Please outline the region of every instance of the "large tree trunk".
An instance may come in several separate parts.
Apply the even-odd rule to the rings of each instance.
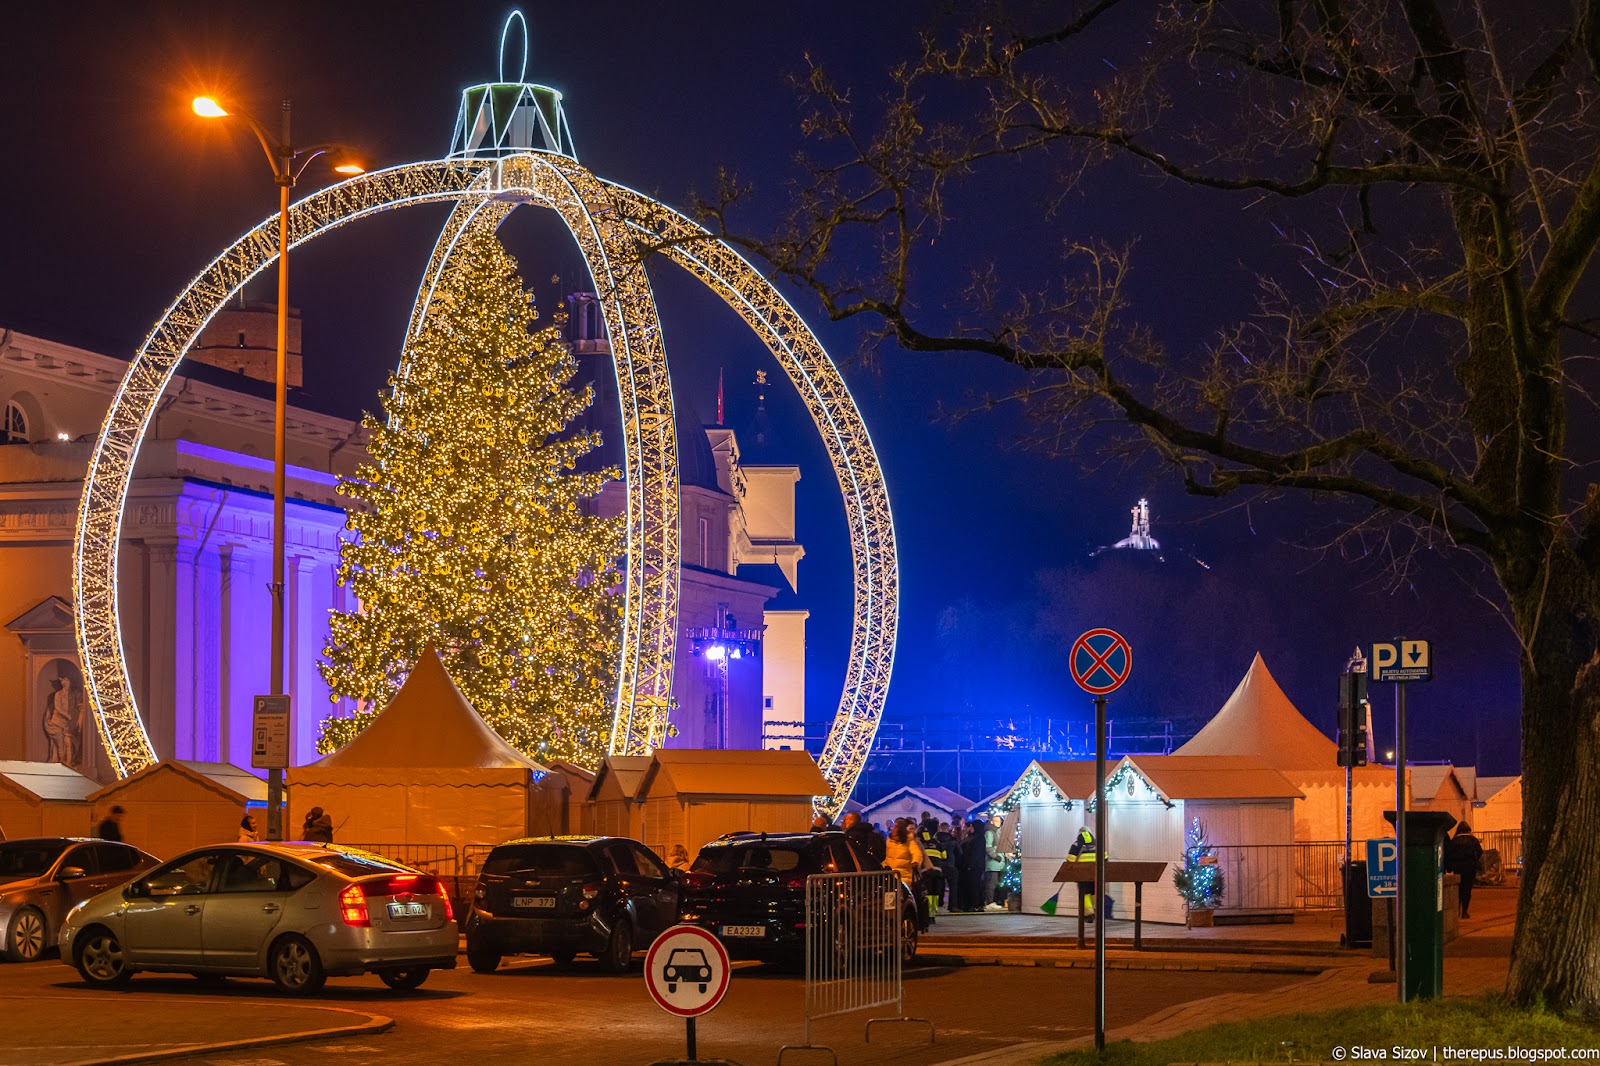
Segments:
[[[1522,766],[1524,775],[1523,872],[1507,993],[1518,1005],[1600,1010],[1600,654],[1600,598],[1593,578],[1558,533],[1552,549],[1527,544],[1518,564],[1501,570],[1524,645],[1523,660]]]

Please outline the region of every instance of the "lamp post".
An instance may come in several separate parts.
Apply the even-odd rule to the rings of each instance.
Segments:
[[[279,237],[275,375],[272,573],[270,587],[272,602],[269,677],[269,692],[274,696],[284,695],[285,625],[284,599],[286,466],[286,419],[287,397],[286,348],[288,310],[287,270],[289,192],[307,165],[318,156],[334,152],[349,154],[347,146],[327,144],[295,149],[291,137],[291,100],[282,100],[280,136],[275,139],[253,116],[242,110],[228,111],[210,97],[197,97],[192,104],[195,113],[206,118],[238,118],[246,123],[267,156],[279,193]],[[283,768],[268,769],[268,800],[267,839],[273,841],[283,840]],[[332,169],[343,175],[360,174],[364,168],[352,161],[341,160]]]

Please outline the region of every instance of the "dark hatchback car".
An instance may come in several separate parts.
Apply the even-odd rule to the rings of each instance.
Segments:
[[[32,838],[0,842],[0,955],[11,961],[33,962],[55,947],[63,918],[75,905],[123,883],[157,864],[157,859],[123,843],[80,838]]]
[[[804,957],[806,928],[805,907],[806,878],[811,874],[848,873],[876,868],[860,862],[841,832],[808,833],[787,834],[731,833],[702,847],[683,883],[682,920],[710,930],[722,940],[731,957],[795,963]],[[922,923],[916,901],[903,884],[896,882],[900,901],[903,960],[914,959]]]
[[[519,953],[547,954],[564,966],[580,953],[594,955],[608,972],[625,973],[631,966],[635,949],[644,947],[678,920],[680,893],[679,879],[652,850],[635,840],[613,837],[525,838],[496,845],[484,862],[465,927],[468,962],[476,972],[492,972],[505,955]]]

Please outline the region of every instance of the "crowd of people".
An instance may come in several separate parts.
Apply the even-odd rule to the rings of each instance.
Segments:
[[[969,912],[1005,909],[1010,890],[1002,885],[1002,875],[1008,859],[1014,857],[1000,841],[999,819],[974,818],[968,821],[941,822],[925,811],[919,820],[903,817],[883,826],[876,826],[850,811],[837,827],[820,814],[813,823],[812,831],[842,829],[857,855],[866,864],[876,864],[894,870],[919,898],[926,899],[930,917],[940,911]]]

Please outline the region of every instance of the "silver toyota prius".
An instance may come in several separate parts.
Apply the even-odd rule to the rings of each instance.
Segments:
[[[69,912],[60,934],[60,959],[76,968],[90,986],[120,986],[138,971],[185,972],[204,977],[266,976],[287,994],[311,994],[329,977],[376,973],[390,988],[403,991],[421,986],[431,969],[454,969],[459,936],[449,900],[436,878],[376,855],[335,845],[295,842],[211,846],[191,851],[149,871],[123,887],[94,896]]]

